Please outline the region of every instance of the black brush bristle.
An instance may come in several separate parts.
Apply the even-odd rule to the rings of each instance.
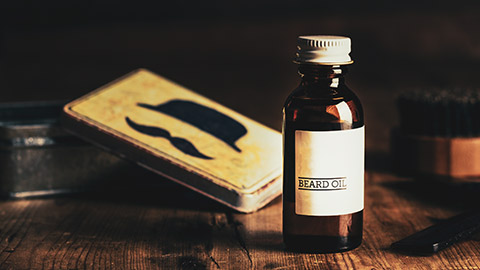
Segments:
[[[480,136],[480,90],[474,90],[456,89],[454,90],[434,90],[430,91],[422,90],[418,90],[406,92],[398,96],[397,101],[400,117],[400,127],[403,133],[414,135],[437,137],[476,137]]]

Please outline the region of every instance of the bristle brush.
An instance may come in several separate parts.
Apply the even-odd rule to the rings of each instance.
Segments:
[[[480,92],[476,90],[457,90],[417,91],[406,92],[400,95],[397,100],[400,119],[400,128],[393,133],[392,147],[396,168],[404,174],[421,174],[459,180],[465,180],[480,179]]]

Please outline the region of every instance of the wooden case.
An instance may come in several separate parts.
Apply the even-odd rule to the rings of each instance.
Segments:
[[[281,193],[281,134],[232,110],[147,70],[139,69],[68,104],[64,107],[62,123],[68,130],[94,144],[135,162],[144,167],[242,212],[252,212],[265,205]]]

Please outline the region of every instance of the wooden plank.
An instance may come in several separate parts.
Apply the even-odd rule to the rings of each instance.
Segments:
[[[155,188],[147,187],[142,190],[114,190],[109,194],[104,192],[73,197],[42,199],[26,201],[0,201],[0,269],[198,269],[476,269],[480,268],[480,241],[474,239],[463,242],[429,257],[410,256],[393,252],[389,248],[391,243],[434,223],[436,219],[446,218],[463,210],[474,198],[459,199],[455,194],[450,198],[435,199],[433,195],[424,193],[432,185],[419,183],[405,178],[399,178],[387,173],[367,172],[367,178],[364,241],[360,247],[352,251],[335,254],[309,254],[286,252],[283,247],[281,229],[281,198],[276,200],[262,210],[252,214],[240,214],[184,188],[171,184]],[[438,188],[433,190],[441,195],[445,192]]]

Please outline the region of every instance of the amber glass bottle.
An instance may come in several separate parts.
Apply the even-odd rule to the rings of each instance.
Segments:
[[[348,67],[352,62],[349,56],[350,48],[350,39],[345,37],[327,36],[306,36],[298,38],[298,48],[296,60],[302,80],[298,88],[287,98],[283,111],[284,165],[283,200],[283,236],[287,249],[305,252],[325,253],[347,251],[360,245],[362,240],[363,217],[364,181],[364,122],[362,105],[356,95],[346,86],[344,76]]]

